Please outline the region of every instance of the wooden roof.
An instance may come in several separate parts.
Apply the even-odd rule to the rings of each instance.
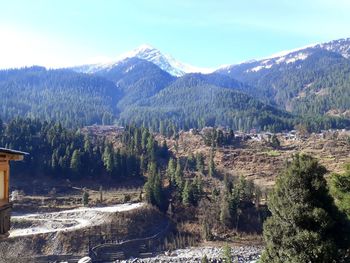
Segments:
[[[24,155],[28,155],[28,153],[14,150],[10,149],[2,148],[0,146],[0,158],[10,160],[23,160]]]

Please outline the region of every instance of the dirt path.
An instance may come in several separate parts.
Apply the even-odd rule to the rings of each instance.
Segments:
[[[124,204],[104,207],[82,208],[57,212],[30,214],[19,215],[17,216],[12,216],[11,220],[13,226],[10,232],[10,237],[24,236],[37,234],[57,232],[60,231],[67,231],[74,230],[103,223],[107,214],[111,213],[129,211],[143,206],[143,203],[135,203],[131,204]]]

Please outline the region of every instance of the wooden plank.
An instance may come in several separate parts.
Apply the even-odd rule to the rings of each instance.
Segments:
[[[4,171],[3,186],[4,184],[4,196],[5,198],[1,200],[3,204],[4,202],[7,203],[9,202],[9,166],[8,161],[6,164],[2,163],[0,165],[0,171]]]
[[[14,160],[15,161],[19,161],[24,159],[24,156],[23,155],[13,154],[0,154],[0,161],[10,161]]]

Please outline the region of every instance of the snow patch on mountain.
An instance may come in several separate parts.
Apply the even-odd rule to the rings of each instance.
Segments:
[[[348,59],[350,58],[350,38],[344,38],[342,39],[336,40],[326,43],[319,44],[315,47],[317,47],[341,54],[344,57]]]
[[[263,69],[268,69],[275,65],[279,65],[279,64],[283,63],[287,64],[296,62],[297,61],[306,59],[310,54],[311,53],[305,52],[296,52],[294,53],[288,54],[284,56],[278,57],[274,57],[272,58],[259,61],[257,66],[254,67],[246,70],[246,72],[256,72]]]
[[[240,63],[229,65],[224,65],[217,70],[221,71],[225,71],[230,74],[232,70],[237,67],[244,66],[244,71],[248,73],[251,72],[257,72],[264,69],[268,69],[274,66],[282,63],[287,64],[294,63],[298,61],[305,60],[309,56],[316,50],[322,49],[337,53],[341,55],[345,58],[350,59],[350,38],[345,38],[336,40],[325,43],[321,43],[313,44],[290,50],[285,50],[263,58],[256,60],[251,60]]]

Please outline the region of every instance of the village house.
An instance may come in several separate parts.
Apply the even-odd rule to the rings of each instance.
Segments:
[[[10,225],[10,221],[12,206],[12,204],[9,199],[10,165],[9,166],[10,161],[17,161],[22,160],[27,153],[12,150],[3,148],[0,148],[0,239],[7,237],[9,235]]]

